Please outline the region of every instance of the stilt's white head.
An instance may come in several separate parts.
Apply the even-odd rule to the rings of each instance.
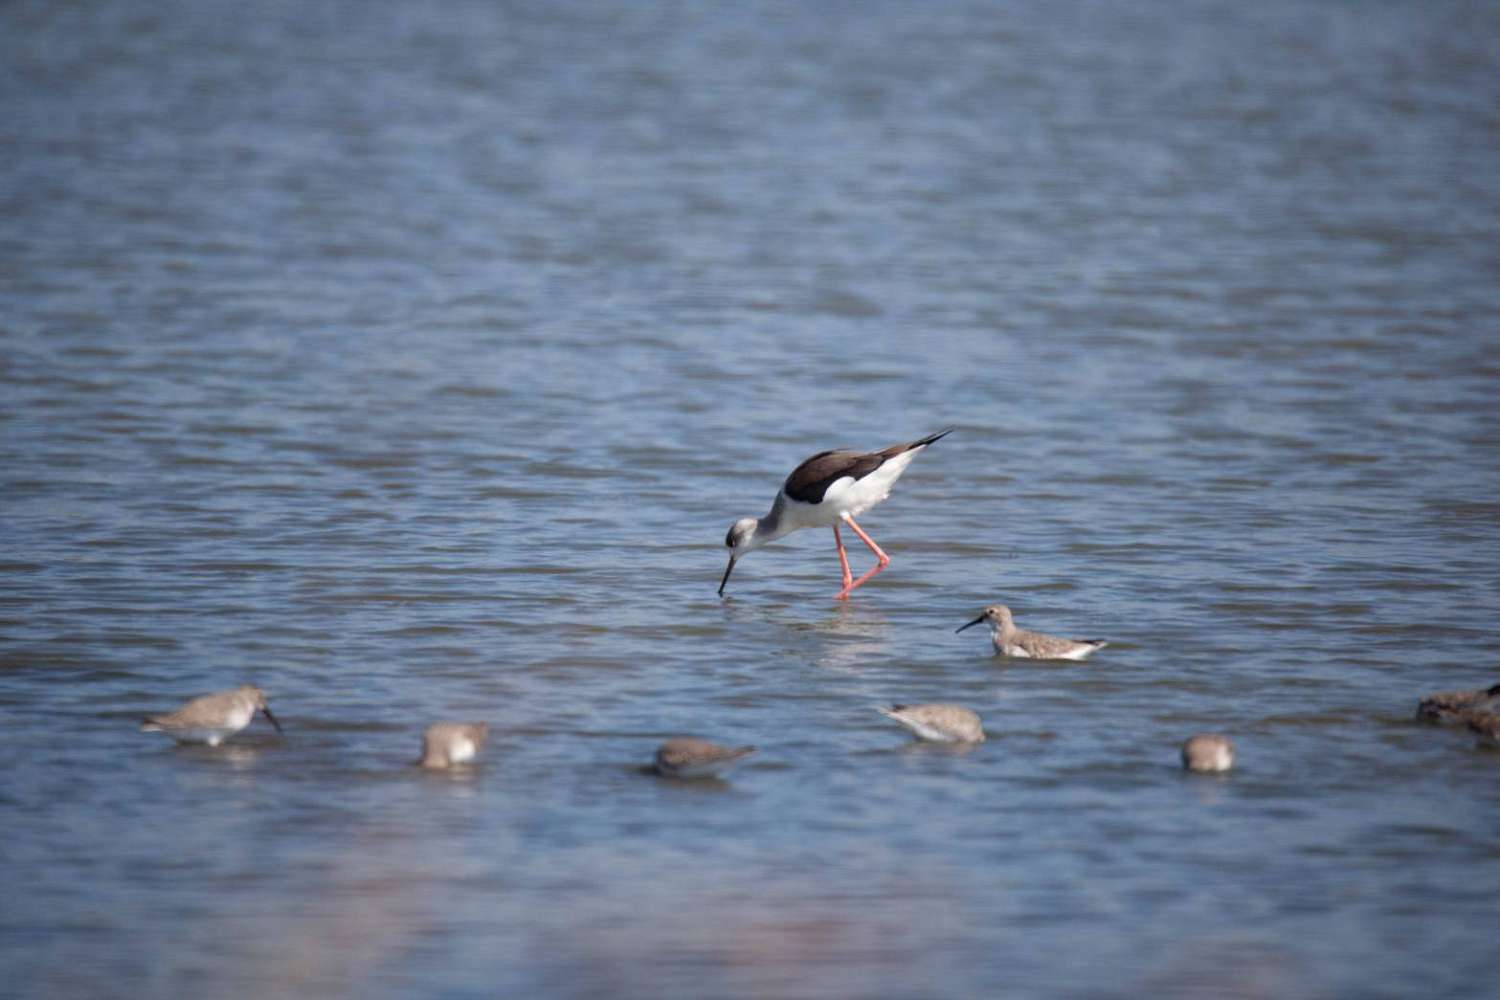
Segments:
[[[740,518],[733,524],[726,535],[725,544],[730,551],[729,561],[718,591],[722,595],[733,568],[738,558],[749,551],[760,546],[766,539],[759,535],[759,519],[752,517]]]
[[[738,520],[732,525],[726,536],[725,544],[736,556],[757,547],[762,543],[756,537],[759,523],[757,518],[751,517],[746,517]]]

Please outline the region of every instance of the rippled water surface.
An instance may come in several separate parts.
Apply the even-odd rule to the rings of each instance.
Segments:
[[[1410,719],[1419,694],[1500,681],[1500,15],[1483,3],[909,4],[163,3],[0,7],[0,806],[0,992],[21,996],[1470,996],[1493,978],[1500,879],[1500,755]],[[782,476],[814,450],[885,445],[953,425],[863,522],[894,564],[843,604],[830,533],[803,531],[746,558],[720,600],[724,532],[735,517],[764,513]],[[179,748],[135,730],[142,714],[245,681],[265,687],[286,735],[259,722],[220,748]],[[1113,640],[1086,665],[997,661],[969,619],[998,599],[1034,629]],[[983,715],[992,739],[968,753],[918,747],[871,708],[889,701],[955,700]],[[724,782],[667,783],[641,773],[657,742],[677,733],[759,745],[760,753]],[[445,776],[411,768],[422,726],[436,718],[488,719],[495,733],[478,766]],[[1175,747],[1202,729],[1232,734],[1241,765],[1218,780],[1182,776]]]

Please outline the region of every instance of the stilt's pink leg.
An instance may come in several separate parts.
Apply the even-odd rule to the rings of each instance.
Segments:
[[[843,519],[856,533],[872,551],[877,557],[879,566],[883,568],[890,563],[890,559],[883,551],[857,524],[852,518],[846,514]]]
[[[890,563],[890,559],[870,537],[848,515],[844,515],[843,519],[859,536],[877,557],[877,564],[857,579],[852,581],[846,576],[844,589],[837,595],[837,599],[846,599],[852,590],[862,585],[882,570]],[[842,551],[841,545],[841,558],[844,562],[847,575],[847,560]],[[837,537],[837,525],[835,531]]]
[[[860,577],[849,585],[848,589],[842,592],[840,596],[846,599],[850,591],[862,585],[885,568],[883,565],[877,564],[867,571]]]
[[[849,592],[852,588],[852,575],[845,548],[842,543],[838,525],[834,523],[833,528],[842,571],[842,588],[835,599],[846,599]]]

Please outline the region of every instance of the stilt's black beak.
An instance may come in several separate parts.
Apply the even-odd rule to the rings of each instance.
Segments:
[[[283,732],[282,727],[278,721],[271,712],[268,707],[263,707],[261,711],[279,734]]]
[[[987,619],[985,614],[981,614],[980,616],[955,630],[956,633],[983,622]]]
[[[718,593],[721,597],[736,561],[736,557],[731,555],[724,575],[718,589]]]

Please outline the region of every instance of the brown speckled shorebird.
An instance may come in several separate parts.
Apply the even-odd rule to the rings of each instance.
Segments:
[[[993,644],[997,653],[1007,657],[1055,660],[1083,660],[1095,651],[1109,645],[1105,640],[1076,640],[1047,635],[1019,628],[1014,623],[1010,609],[1006,605],[995,604],[985,608],[980,616],[955,630],[959,632],[986,621],[990,625]]]
[[[1188,770],[1198,772],[1223,772],[1231,769],[1234,761],[1234,748],[1232,743],[1227,737],[1216,734],[1197,734],[1186,740],[1181,749],[1182,766]]]
[[[948,743],[978,743],[986,740],[979,715],[967,708],[951,704],[930,704],[902,705],[896,704],[888,707],[877,707],[877,711],[899,723],[921,740]]]
[[[428,726],[423,735],[422,758],[416,763],[425,768],[444,768],[473,761],[487,738],[489,730],[488,723],[439,722]]]
[[[1426,696],[1419,703],[1416,714],[1418,720],[1445,725],[1463,725],[1471,716],[1491,711],[1500,699],[1500,683],[1484,689],[1442,692]]]
[[[255,686],[246,685],[235,689],[201,696],[191,699],[176,711],[146,718],[140,725],[141,732],[165,732],[179,743],[204,743],[215,748],[226,738],[246,728],[258,709],[279,733],[283,730],[268,708],[264,693]]]
[[[659,747],[654,758],[654,769],[659,775],[676,778],[701,778],[716,777],[745,757],[755,752],[756,748],[752,746],[733,748],[723,746],[701,739],[683,737],[668,740]]]
[[[853,519],[888,496],[891,488],[917,454],[951,432],[951,428],[923,438],[869,453],[841,450],[824,451],[805,460],[787,477],[767,516],[740,518],[728,531],[725,542],[731,555],[718,591],[721,597],[736,562],[750,551],[800,528],[832,526],[842,573],[842,588],[834,597],[840,601],[888,565],[891,559]],[[839,529],[839,524],[847,524],[875,555],[878,564],[857,579],[853,578]]]
[[[1482,747],[1500,749],[1500,713],[1490,712],[1472,713],[1466,721],[1469,729],[1479,737],[1478,745]]]

